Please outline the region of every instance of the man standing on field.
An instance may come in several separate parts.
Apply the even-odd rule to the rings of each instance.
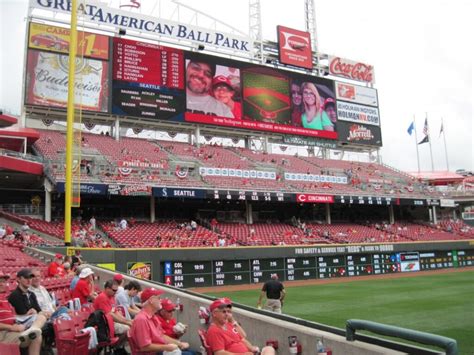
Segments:
[[[286,293],[283,285],[278,279],[278,274],[273,274],[270,281],[265,282],[262,288],[257,305],[258,308],[261,308],[261,303],[263,298],[266,297],[266,301],[264,309],[269,310],[276,313],[282,313],[281,306],[282,308],[284,298]]]

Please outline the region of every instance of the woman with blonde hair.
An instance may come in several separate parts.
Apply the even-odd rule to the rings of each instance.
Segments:
[[[322,109],[321,98],[316,87],[313,83],[306,82],[301,85],[303,98],[304,112],[301,117],[303,127],[306,128],[318,130],[334,131],[334,127],[329,118],[326,112]]]

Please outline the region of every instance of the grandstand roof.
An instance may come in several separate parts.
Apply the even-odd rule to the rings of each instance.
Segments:
[[[462,175],[455,173],[447,171],[441,171],[433,172],[411,172],[410,174],[418,179],[425,180],[432,184],[437,185],[444,185],[450,183],[457,183],[461,182],[464,178]]]
[[[8,127],[18,122],[17,118],[0,113],[0,128]]]

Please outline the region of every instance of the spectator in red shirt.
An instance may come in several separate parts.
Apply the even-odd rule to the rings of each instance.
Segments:
[[[62,265],[63,261],[62,255],[60,254],[56,254],[54,260],[50,263],[48,267],[47,276],[52,277],[60,277],[64,276],[64,270]]]
[[[23,348],[28,348],[28,355],[39,355],[40,353],[42,341],[41,329],[47,320],[44,316],[39,314],[31,315],[28,321],[21,323],[17,321],[14,309],[6,298],[7,285],[8,275],[0,271],[0,343],[11,343],[20,345]]]
[[[164,334],[172,338],[177,339],[181,337],[186,331],[186,326],[180,323],[180,327],[174,327],[178,324],[176,320],[173,316],[173,313],[176,309],[176,305],[172,301],[168,299],[161,299],[161,309],[157,313],[157,317],[160,322],[161,326],[163,330]]]
[[[251,355],[259,350],[258,347],[254,346],[246,339],[243,336],[236,327],[235,322],[231,323],[229,320],[229,315],[232,315],[230,308],[232,304],[229,298],[221,298],[213,302],[210,307],[212,318],[212,322],[207,332],[206,339],[214,354],[215,355],[240,354]],[[262,348],[261,355],[274,355],[275,351],[272,347],[269,346]]]
[[[126,340],[126,336],[132,324],[132,320],[128,320],[120,312],[115,310],[115,294],[117,293],[119,285],[117,281],[113,280],[107,280],[104,285],[104,289],[94,300],[93,305],[96,310],[102,310],[106,316],[108,320],[110,329],[114,329],[114,333],[121,338],[120,343]]]
[[[79,276],[79,280],[72,291],[72,298],[79,298],[81,304],[85,304],[94,299],[96,295],[95,295],[93,287],[93,276],[94,272],[90,268],[86,267],[80,272]]]
[[[154,355],[158,352],[163,352],[163,355],[177,355],[182,354],[181,349],[187,349],[189,344],[169,337],[164,334],[159,321],[155,313],[161,309],[161,305],[159,297],[163,292],[153,288],[147,288],[141,293],[142,310],[138,313],[133,322],[130,333],[133,343],[139,350],[141,355]]]

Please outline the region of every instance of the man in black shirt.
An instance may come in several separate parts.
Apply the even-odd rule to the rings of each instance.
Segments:
[[[281,309],[285,295],[285,290],[283,285],[278,279],[278,274],[273,274],[270,281],[265,282],[262,288],[257,305],[258,308],[261,308],[261,303],[263,298],[266,297],[265,309],[272,311],[276,313],[282,313]]]
[[[28,290],[31,285],[33,274],[31,269],[24,268],[17,273],[17,277],[18,287],[12,292],[8,298],[9,303],[13,306],[17,315],[43,314],[47,319],[52,315],[48,312],[42,312],[40,307],[37,301],[35,294]]]

